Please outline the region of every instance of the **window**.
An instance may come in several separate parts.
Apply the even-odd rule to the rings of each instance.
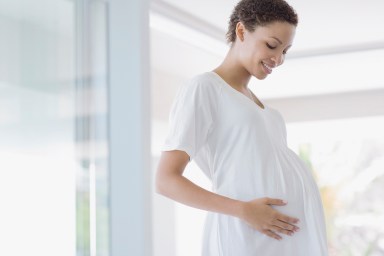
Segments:
[[[106,81],[106,33],[105,4],[97,1],[41,0],[34,1],[8,1],[0,3],[0,31],[1,35],[0,82],[0,200],[2,204],[0,239],[4,242],[0,248],[0,255],[56,255],[108,255],[108,171]],[[97,30],[90,30],[91,25],[97,25]]]

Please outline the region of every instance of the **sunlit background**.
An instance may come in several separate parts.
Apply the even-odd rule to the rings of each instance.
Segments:
[[[116,85],[111,74],[117,69],[128,72],[141,65],[151,84],[119,82],[122,87],[138,86],[150,89],[144,96],[127,95],[127,101],[142,97],[147,99],[151,125],[146,136],[150,142],[147,159],[151,159],[150,169],[137,171],[154,174],[168,127],[168,115],[172,101],[179,87],[190,78],[200,73],[214,69],[224,57],[228,49],[224,39],[228,18],[236,0],[152,0],[149,4],[149,15],[141,17],[125,3],[142,3],[146,0],[0,0],[0,255],[9,256],[33,255],[48,256],[106,256],[126,255],[113,250],[115,240],[128,244],[133,241],[111,235],[115,218],[110,212],[113,206],[111,157],[115,154],[111,131],[111,91]],[[299,14],[299,24],[294,45],[288,54],[286,62],[264,81],[251,80],[250,88],[266,104],[279,110],[286,119],[289,145],[305,161],[317,180],[325,208],[330,256],[384,256],[384,98],[384,2],[379,0],[360,1],[356,0],[288,0]],[[150,191],[149,206],[142,205],[142,218],[136,223],[150,223],[150,234],[145,239],[149,247],[147,255],[162,256],[196,256],[200,251],[205,213],[173,202],[153,193],[152,178],[137,191]],[[119,47],[149,54],[150,65],[140,64],[125,67],[124,59],[111,63],[111,56],[117,40],[125,40],[125,35],[148,23],[146,44],[128,43]],[[211,184],[194,163],[187,167],[186,176],[209,190]],[[122,120],[127,120],[127,133],[132,133],[136,114],[127,104],[118,111]],[[112,26],[117,9],[121,9],[126,18],[117,28]],[[147,142],[132,140],[124,154],[130,154]],[[145,255],[133,250],[129,255]],[[122,37],[111,36],[112,30]],[[140,55],[131,57],[140,61]],[[129,174],[137,170],[125,170]],[[141,235],[133,229],[131,233]]]

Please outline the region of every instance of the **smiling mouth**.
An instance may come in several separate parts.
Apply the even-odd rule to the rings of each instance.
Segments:
[[[264,67],[265,67],[269,74],[272,72],[273,67],[272,67],[268,65],[263,62],[262,63]]]

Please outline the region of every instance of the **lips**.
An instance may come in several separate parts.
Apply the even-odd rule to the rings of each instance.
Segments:
[[[268,65],[269,64],[267,64],[263,62],[262,63],[262,64],[267,74],[271,74],[272,72],[273,67]]]

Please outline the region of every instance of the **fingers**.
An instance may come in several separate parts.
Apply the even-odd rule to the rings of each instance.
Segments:
[[[283,206],[287,204],[287,202],[283,200],[275,198],[270,198],[266,197],[264,198],[260,198],[254,201],[254,206],[259,206],[259,208],[253,208],[257,210],[257,217],[258,222],[254,222],[254,227],[261,232],[266,235],[277,240],[281,240],[282,238],[281,234],[292,236],[296,232],[300,230],[295,224],[299,223],[299,219],[283,214],[273,208],[272,206]]]
[[[273,225],[282,229],[293,232],[296,232],[300,230],[300,228],[296,226],[289,223],[284,222],[279,220],[275,220],[273,223]]]
[[[264,230],[262,233],[268,236],[277,240],[281,240],[282,238],[282,237],[275,233],[270,230]]]
[[[285,234],[291,236],[296,232],[297,232],[301,229],[295,225],[293,225],[299,223],[299,219],[292,217],[288,216],[277,211],[274,212],[276,213],[272,215],[274,219],[268,228],[271,232],[275,234],[278,233]],[[287,203],[286,202],[280,199],[270,198],[266,198],[266,203],[270,205],[284,205]],[[282,238],[278,239],[279,240]]]
[[[293,227],[292,230],[279,227],[279,226],[272,225],[267,229],[264,230],[263,233],[275,239],[280,240],[283,238],[277,234],[279,233],[291,236],[296,232],[298,231],[298,229],[297,227]]]
[[[287,203],[286,201],[279,199],[271,198],[265,197],[267,198],[264,198],[266,204],[272,205],[276,205],[281,206],[288,204]]]
[[[271,205],[283,206],[287,204],[287,202],[283,200],[274,198],[270,198],[266,197],[267,198],[264,198],[266,204]],[[288,223],[292,223],[297,224],[299,221],[299,219],[285,215],[281,214],[280,213],[277,219],[278,219],[284,222]]]
[[[299,221],[299,219],[288,216],[283,214],[279,214],[277,217],[277,219],[281,221],[286,223],[290,223],[297,224]]]
[[[282,228],[277,226],[271,226],[270,229],[277,233],[280,233],[285,234],[291,236],[293,235],[295,231],[287,229]]]

